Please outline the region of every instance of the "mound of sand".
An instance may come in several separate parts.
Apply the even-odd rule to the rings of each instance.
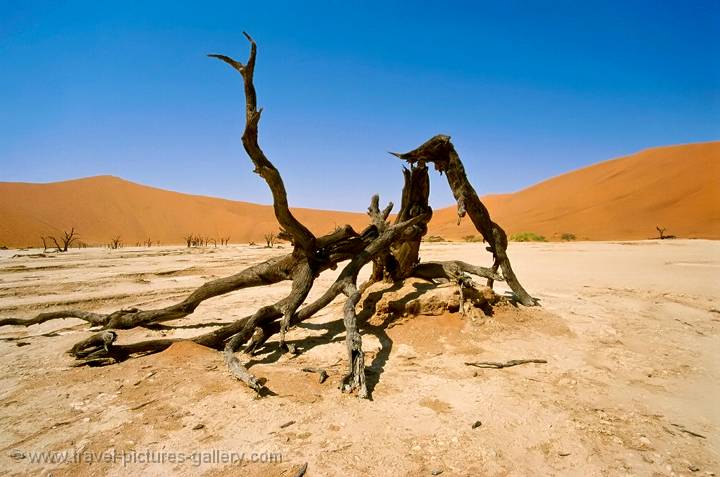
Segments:
[[[666,227],[667,233],[686,238],[720,238],[720,141],[650,149],[637,154],[604,162],[556,177],[514,194],[492,195],[483,198],[494,219],[510,233],[535,232],[557,241],[563,233],[572,233],[579,239],[602,240],[644,239],[654,236],[656,224]],[[48,184],[0,183],[0,246],[40,246],[40,237],[75,227],[88,245],[105,244],[118,234],[127,246],[149,239],[165,244],[180,244],[186,234],[198,234],[214,238],[230,236],[232,242],[262,241],[264,234],[279,229],[270,206],[178,193],[132,183],[113,176],[100,176]],[[368,224],[366,214],[306,209],[293,209],[298,218],[317,234],[332,231],[336,225],[348,223],[359,231]],[[456,240],[468,235],[478,235],[467,218],[457,227],[455,206],[436,210],[428,234]]]
[[[99,176],[46,184],[12,183],[0,183],[0,244],[11,246],[40,246],[40,236],[57,234],[72,227],[79,231],[81,240],[90,245],[109,243],[112,238],[119,235],[125,245],[132,245],[147,239],[164,244],[181,244],[186,234],[197,234],[214,238],[230,236],[232,243],[261,242],[265,233],[278,231],[278,225],[271,206],[179,193],[136,184],[113,176]],[[331,232],[337,224],[348,223],[360,230],[368,224],[365,214],[305,209],[292,209],[297,217],[314,232],[319,234]]]
[[[645,239],[657,236],[656,225],[668,228],[666,233],[686,238],[720,238],[720,141],[649,149],[633,155],[603,162],[558,176],[516,193],[482,197],[493,218],[509,233],[532,232],[543,235],[550,240],[560,240],[562,233],[572,233],[579,239],[602,240]],[[478,234],[468,218],[457,227],[456,207],[449,207],[435,212],[429,233],[451,239]]]

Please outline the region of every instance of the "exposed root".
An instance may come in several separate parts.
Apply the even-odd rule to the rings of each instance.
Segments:
[[[108,315],[106,315],[78,310],[60,310],[62,311],[45,312],[40,314],[33,318],[27,319],[16,318],[12,317],[0,319],[0,326],[10,325],[29,326],[46,322],[54,319],[77,318],[84,320],[94,326],[101,326],[106,323]]]
[[[311,373],[315,373],[319,375],[319,383],[321,384],[325,382],[328,379],[329,375],[325,369],[313,367],[306,367],[301,370],[304,372]]]
[[[341,384],[341,390],[345,393],[350,393],[356,391],[358,398],[368,398],[368,393],[365,380],[364,353],[362,349],[362,341],[361,336],[357,328],[357,319],[355,308],[360,299],[360,293],[354,283],[348,283],[344,288],[343,292],[348,297],[344,307],[344,323],[346,331],[346,347],[348,355],[348,372],[343,378]]]
[[[411,276],[427,279],[445,279],[451,281],[455,281],[464,273],[466,273],[498,281],[504,281],[504,278],[494,270],[488,268],[477,266],[461,261],[456,260],[454,261],[436,261],[420,263],[413,270]]]
[[[548,362],[543,359],[521,359],[517,360],[512,360],[505,362],[493,362],[489,361],[473,362],[464,362],[465,365],[477,367],[482,368],[499,369],[521,365],[531,363],[545,364]]]

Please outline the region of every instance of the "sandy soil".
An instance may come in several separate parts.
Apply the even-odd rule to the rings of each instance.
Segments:
[[[293,358],[271,352],[258,356],[251,367],[276,395],[260,399],[226,373],[219,353],[191,344],[175,345],[165,352],[103,368],[73,368],[65,350],[91,332],[79,320],[66,320],[25,328],[7,327],[0,330],[0,475],[208,475],[291,476],[307,461],[307,475],[469,475],[716,475],[720,466],[720,242],[679,240],[662,242],[511,244],[510,254],[519,277],[544,306],[534,309],[498,308],[493,316],[472,321],[455,315],[421,316],[385,327],[365,326],[364,338],[372,402],[340,394],[336,386],[345,368],[340,303],[336,302],[290,335],[304,351]],[[231,274],[248,264],[285,251],[234,246],[227,248],[196,250],[172,248],[73,251],[48,258],[12,257],[13,251],[0,251],[0,316],[23,316],[68,305],[105,312],[129,305],[148,307],[170,304],[209,278]],[[192,336],[247,313],[284,295],[288,284],[239,292],[205,302],[193,315],[158,329],[121,331],[121,343],[159,336]],[[458,258],[486,265],[489,259],[481,244],[427,244],[421,252],[424,259]],[[539,357],[549,362],[497,370],[468,367],[465,361],[522,359]],[[52,451],[63,452],[78,462],[32,462]],[[325,366],[331,378],[322,385],[302,367]],[[334,277],[330,274],[320,277],[312,296],[317,296]],[[151,460],[187,458],[186,463],[141,462],[152,451]],[[222,462],[229,452],[245,453],[241,463]]]

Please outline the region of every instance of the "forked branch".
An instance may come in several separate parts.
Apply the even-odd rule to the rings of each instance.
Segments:
[[[246,124],[242,139],[245,150],[255,166],[255,172],[265,180],[272,192],[274,212],[279,223],[293,238],[295,243],[303,249],[308,257],[312,257],[314,253],[315,237],[306,227],[295,218],[289,209],[286,190],[279,172],[266,156],[260,147],[258,141],[258,126],[262,111],[257,109],[257,97],[253,81],[257,50],[256,42],[246,33],[242,32],[250,43],[250,53],[247,63],[243,64],[227,56],[213,53],[208,56],[224,61],[240,73],[243,77],[246,101]]]

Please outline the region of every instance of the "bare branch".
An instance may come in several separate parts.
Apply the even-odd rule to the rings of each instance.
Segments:
[[[225,55],[211,54],[207,56],[219,59],[230,65],[242,75],[244,81],[246,102],[246,125],[242,138],[243,146],[255,166],[255,172],[261,176],[267,183],[273,195],[273,205],[276,218],[280,224],[294,239],[294,243],[304,250],[308,257],[312,257],[315,251],[315,236],[290,213],[285,187],[279,172],[265,155],[258,143],[258,126],[262,110],[257,109],[256,91],[253,82],[254,69],[257,51],[256,43],[248,34],[244,33],[251,46],[248,62],[244,65]]]

